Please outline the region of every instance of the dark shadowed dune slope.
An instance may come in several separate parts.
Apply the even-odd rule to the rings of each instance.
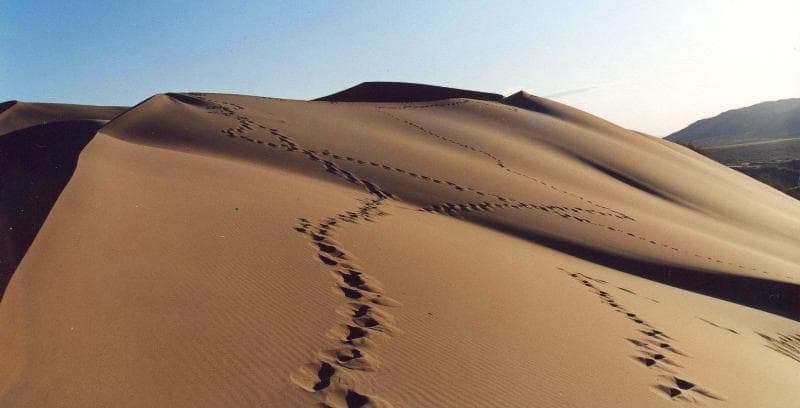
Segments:
[[[0,112],[0,182],[0,229],[5,232],[0,236],[0,296],[56,200],[73,173],[80,153],[98,129],[110,119],[123,112],[125,108],[54,104],[42,104],[11,101],[3,103]]]
[[[365,82],[347,89],[318,99],[320,101],[345,102],[420,102],[459,98],[464,98],[480,100],[498,101],[502,99],[502,95],[497,94],[437,86],[420,84],[397,82]]]

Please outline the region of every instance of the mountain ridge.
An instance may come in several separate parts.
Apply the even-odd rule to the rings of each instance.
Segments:
[[[729,110],[712,117],[701,119],[680,130],[665,137],[666,140],[685,144],[690,143],[699,147],[718,147],[735,144],[775,139],[795,138],[800,137],[800,98],[791,98],[772,101],[766,101],[745,107]]]

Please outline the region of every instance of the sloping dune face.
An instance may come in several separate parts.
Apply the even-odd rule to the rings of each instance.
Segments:
[[[114,117],[123,112],[126,108],[57,104],[33,103],[11,101],[0,104],[0,230],[4,232],[0,237],[0,297],[10,278],[35,236],[56,199],[73,172],[81,149],[88,143],[100,127]]]
[[[564,105],[522,93],[500,101],[464,98],[462,94],[425,93],[422,86],[414,102],[368,102],[359,97],[307,102],[222,94],[164,94],[153,97],[104,125],[82,152],[75,171],[13,276],[0,305],[0,346],[5,352],[0,368],[0,406],[225,406],[434,407],[675,406],[786,407],[800,401],[800,332],[797,285],[800,278],[800,206],[784,195],[679,146],[624,129]],[[379,95],[392,84],[367,85],[360,92]]]

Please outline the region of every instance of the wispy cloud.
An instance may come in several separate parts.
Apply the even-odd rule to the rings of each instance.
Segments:
[[[577,88],[558,92],[544,96],[547,98],[556,98],[568,96],[588,92],[598,88],[598,86],[590,86],[592,87]]]

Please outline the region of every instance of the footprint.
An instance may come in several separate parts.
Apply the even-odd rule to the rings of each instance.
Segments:
[[[386,333],[394,333],[398,331],[393,325],[394,318],[387,312],[382,309],[374,307],[364,303],[354,302],[343,305],[337,309],[337,313],[342,316],[350,319],[350,321],[361,328],[370,329]]]
[[[656,385],[654,388],[670,398],[674,398],[680,396],[685,397],[685,401],[700,403],[705,398],[716,400],[724,400],[722,397],[707,389],[699,386],[695,383],[675,376],[659,376],[664,383]]]
[[[350,347],[348,348],[334,350],[330,350],[322,353],[321,357],[337,365],[350,370],[365,371],[373,371],[377,369],[377,361],[359,349],[354,347]]]
[[[337,385],[352,386],[352,379],[343,373],[337,371],[330,363],[322,361],[323,362],[310,363],[303,366],[295,373],[290,376],[292,382],[309,392],[315,392],[327,389],[335,381]]]
[[[379,294],[383,292],[381,285],[373,278],[367,275],[348,268],[349,269],[336,271],[336,278],[340,279],[342,283],[354,289],[375,294]]]
[[[589,281],[609,283],[605,281],[595,279],[580,273],[571,272],[559,266],[557,269],[584,286],[586,286],[606,304],[613,307],[615,311],[621,312],[626,318],[647,328],[636,330],[646,337],[624,339],[633,345],[638,355],[632,356],[633,360],[648,368],[653,368],[663,372],[677,375],[676,369],[683,366],[671,358],[667,351],[677,356],[688,357],[686,354],[674,348],[666,339],[673,340],[669,335],[645,322],[637,313],[627,310],[618,304],[614,298],[608,292],[598,289]],[[685,401],[695,402],[703,398],[722,399],[707,389],[699,387],[695,383],[676,376],[669,377],[661,375],[661,379],[668,378],[668,384],[658,384],[653,387],[659,394],[668,398]],[[633,291],[625,290],[625,291],[633,294]],[[761,335],[767,339],[769,336]],[[621,290],[624,288],[616,287]]]
[[[679,389],[672,387],[658,384],[654,388],[657,390],[667,395],[671,399],[679,396],[683,393]]]
[[[333,245],[327,244],[323,242],[316,242],[316,246],[318,247],[320,251],[337,258],[342,259],[347,259],[346,254]]]
[[[384,400],[370,395],[360,393],[352,389],[346,389],[328,395],[323,406],[327,408],[390,408],[393,406]]]
[[[338,262],[322,254],[318,254],[318,258],[326,265],[330,266],[334,266],[338,264]]]
[[[364,296],[360,291],[356,290],[346,287],[339,286],[338,288],[341,290],[345,297],[352,299],[359,299],[363,297]]]
[[[367,331],[359,327],[348,325],[346,326],[347,332],[345,339],[345,342],[352,343],[358,340],[362,339],[366,339],[369,335]]]
[[[642,357],[636,357],[636,360],[648,367],[650,367],[656,364],[656,362],[654,359]]]

